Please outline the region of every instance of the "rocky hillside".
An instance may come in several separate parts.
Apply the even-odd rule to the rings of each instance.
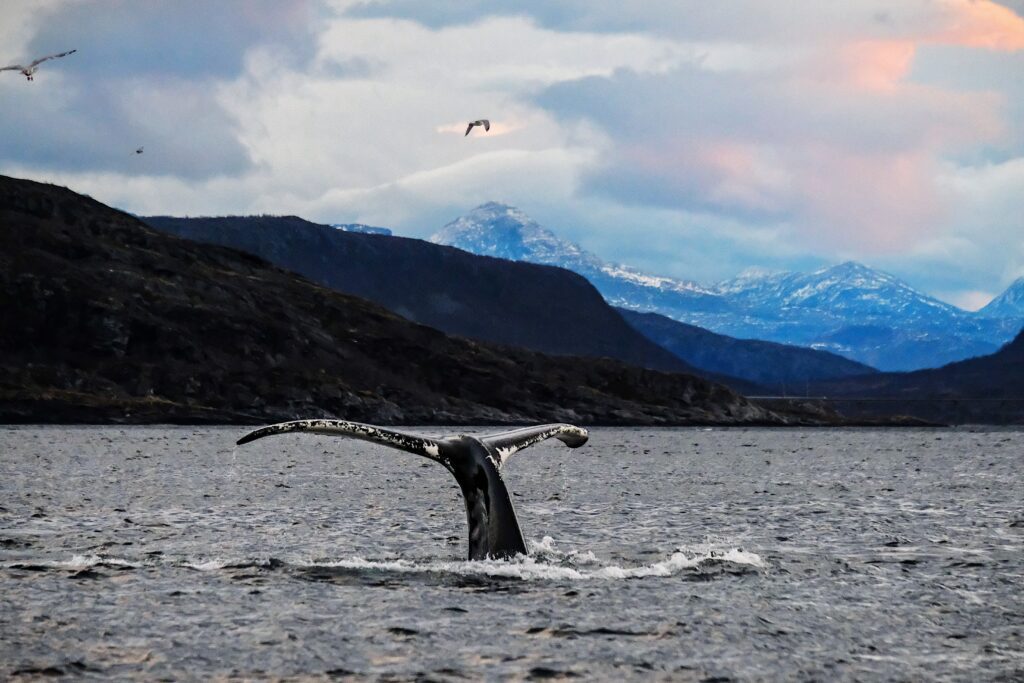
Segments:
[[[726,388],[692,376],[641,369],[612,360],[555,357],[453,337],[404,319],[368,301],[329,290],[237,250],[192,242],[155,231],[133,217],[60,187],[0,177],[0,420],[30,422],[186,421],[251,422],[326,415],[384,423],[505,423],[562,420],[593,424],[781,423],[813,420],[805,414],[783,417],[748,402]],[[352,234],[367,241],[392,238]]]

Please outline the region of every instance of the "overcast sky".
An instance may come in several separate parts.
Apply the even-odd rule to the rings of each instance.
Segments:
[[[515,204],[544,225],[602,256],[656,273],[711,283],[750,268],[807,269],[852,258],[893,273],[931,294],[973,310],[1024,272],[1024,0],[844,0],[840,2],[700,0],[218,0],[1,0],[0,60],[7,64],[77,47],[78,53],[43,65],[32,84],[14,72],[0,72],[0,173],[58,183],[138,214],[296,214],[319,222],[363,222],[422,237],[488,199]],[[463,136],[466,120],[491,119],[491,133]]]

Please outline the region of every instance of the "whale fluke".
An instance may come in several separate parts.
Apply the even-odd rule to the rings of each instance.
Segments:
[[[567,424],[549,424],[518,429],[486,436],[479,438],[485,445],[494,448],[498,456],[498,466],[499,470],[513,453],[550,438],[556,438],[571,448],[576,448],[585,444],[588,439],[588,431],[582,428]]]
[[[263,437],[290,432],[310,432],[324,435],[349,437],[379,443],[403,450],[439,461],[439,440],[366,424],[339,420],[317,419],[313,420],[299,420],[269,425],[250,432],[237,441],[237,445],[242,445]]]
[[[550,424],[524,428],[483,436],[459,435],[437,438],[355,422],[317,419],[286,422],[262,427],[245,435],[236,442],[239,446],[263,437],[292,432],[308,432],[336,436],[344,436],[378,443],[428,458],[445,466],[455,477],[463,494],[469,527],[469,560],[500,558],[526,553],[526,545],[508,492],[499,471],[512,454],[548,438],[557,438],[572,449],[584,445],[589,437],[586,429],[567,424]]]

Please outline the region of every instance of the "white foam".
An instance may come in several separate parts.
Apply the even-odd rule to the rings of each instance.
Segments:
[[[8,563],[7,567],[27,565],[60,569],[78,570],[87,569],[99,565],[134,567],[141,565],[124,559],[105,557],[93,554],[87,555],[75,554],[68,560],[47,560],[41,561],[25,560]]]
[[[634,566],[602,565],[593,552],[559,551],[550,537],[544,537],[540,542],[530,541],[531,556],[519,556],[506,560],[454,561],[370,560],[360,557],[329,561],[300,563],[310,567],[326,567],[411,574],[449,574],[530,580],[577,581],[633,579],[651,577],[670,577],[709,562],[722,562],[764,569],[766,565],[758,554],[735,548],[719,550],[705,546],[696,551],[682,546],[667,559],[647,565]]]
[[[221,569],[230,564],[237,564],[234,562],[215,558],[203,561],[185,562],[182,566],[200,571],[213,571]]]
[[[504,578],[532,581],[583,581],[636,579],[652,577],[670,577],[715,561],[765,570],[766,566],[760,555],[740,549],[706,544],[679,547],[668,558],[647,565],[631,566],[604,564],[592,551],[560,550],[551,536],[545,536],[541,540],[528,542],[531,554],[504,560],[462,561],[381,560],[367,559],[358,556],[336,560],[288,560],[287,565],[315,568],[336,568],[404,574],[452,574],[460,576]],[[227,559],[217,558],[191,558],[176,565],[204,572],[239,566],[270,566],[275,561],[264,558]],[[137,567],[142,565],[125,560],[94,555],[75,555],[69,560],[33,563],[56,568],[78,570],[100,565]]]

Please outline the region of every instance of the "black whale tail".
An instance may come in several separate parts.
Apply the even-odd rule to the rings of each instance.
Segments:
[[[572,448],[583,446],[588,440],[588,430],[568,424],[552,424],[529,427],[483,436],[462,435],[437,438],[360,423],[337,420],[299,420],[266,426],[249,433],[238,440],[237,444],[242,445],[263,437],[291,432],[305,432],[354,438],[379,443],[422,456],[440,463],[454,475],[463,494],[469,527],[469,556],[470,560],[505,557],[526,553],[525,542],[509,495],[500,473],[503,466],[514,453],[549,438],[556,438]]]

